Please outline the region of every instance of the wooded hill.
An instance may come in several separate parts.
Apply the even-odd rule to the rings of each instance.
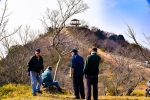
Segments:
[[[44,34],[39,35],[39,38],[23,45],[15,45],[10,48],[7,56],[0,61],[0,84],[2,85],[10,83],[21,84],[30,84],[30,80],[27,74],[27,63],[30,57],[34,55],[34,51],[37,47],[41,49],[41,54],[44,60],[44,66],[45,70],[48,65],[53,66],[53,74],[58,63],[59,57],[58,52],[61,52],[62,59],[58,67],[58,71],[56,76],[56,80],[60,83],[62,87],[66,89],[72,93],[73,89],[72,88],[71,78],[69,76],[70,59],[71,55],[67,53],[73,48],[78,48],[79,54],[85,58],[90,52],[91,47],[99,47],[98,53],[102,59],[100,66],[99,83],[99,94],[102,95],[130,95],[138,85],[141,81],[149,79],[150,75],[148,74],[150,70],[142,65],[142,62],[145,61],[138,48],[140,48],[138,45],[129,43],[125,40],[123,35],[118,35],[103,31],[99,29],[94,27],[90,29],[83,27],[67,27],[62,30],[55,41],[57,44],[57,53],[52,46],[50,42],[53,33],[50,31]],[[146,51],[143,47],[142,49]]]

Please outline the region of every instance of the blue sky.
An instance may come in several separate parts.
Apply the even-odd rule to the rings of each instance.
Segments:
[[[142,32],[143,32],[148,36],[150,36],[150,8],[148,5],[150,4],[150,0],[84,0],[90,7],[91,8],[81,14],[76,15],[71,18],[83,19],[87,22],[88,22],[90,26],[95,26],[105,31],[110,32],[117,34],[121,34],[125,36],[126,39],[130,42],[132,42],[130,38],[124,33],[127,32],[127,27],[124,22],[128,23],[131,27],[132,26],[135,32],[137,37],[140,41],[144,39]],[[41,22],[37,19],[41,18],[40,14],[44,14],[46,8],[54,9],[57,7],[56,2],[56,0],[8,0],[8,5],[10,13],[11,11],[13,12],[11,16],[10,17],[10,21],[8,26],[9,30],[22,24],[23,25],[29,24],[34,29],[41,29],[43,28]],[[0,8],[3,8],[2,4],[4,3],[4,0],[0,0]]]
[[[127,33],[127,28],[124,22],[125,22],[131,26],[133,26],[132,27],[137,35],[138,40],[139,39],[141,38],[142,40],[144,39],[143,36],[142,32],[143,32],[147,35],[150,35],[150,13],[149,15],[150,9],[148,5],[148,2],[145,0],[100,0],[101,8],[102,10],[99,15],[100,19],[99,22],[102,24],[99,24],[101,29],[103,29],[107,31],[113,32],[117,34],[122,34],[130,41],[127,36],[126,37],[125,30]]]
[[[150,5],[150,0],[148,0],[147,1]]]

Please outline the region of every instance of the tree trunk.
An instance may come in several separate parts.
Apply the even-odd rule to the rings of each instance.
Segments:
[[[135,88],[136,87],[130,87],[132,88],[128,89],[127,93],[124,95],[129,96],[130,96],[130,95],[133,91]]]
[[[57,63],[54,75],[54,77],[53,81],[57,80],[56,79],[57,71],[62,59],[62,57],[63,56],[59,55],[59,59]]]
[[[128,89],[125,95],[127,96],[131,96],[130,95],[135,89],[140,81],[139,80],[136,84]]]

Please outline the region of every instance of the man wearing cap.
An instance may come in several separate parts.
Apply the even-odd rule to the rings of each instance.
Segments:
[[[86,96],[86,100],[91,100],[91,87],[93,84],[93,96],[94,100],[98,100],[98,79],[99,67],[99,63],[101,59],[99,55],[97,55],[97,48],[92,48],[92,51],[90,55],[88,55],[85,63],[84,69],[84,73],[86,77],[86,85],[87,89]]]
[[[43,74],[42,72],[42,81],[43,79],[42,83],[44,84],[42,84],[45,89],[46,87],[55,85],[60,92],[63,93],[64,93],[61,89],[59,83],[57,81],[53,81],[52,74],[51,75],[52,67],[50,66],[48,66],[46,70],[45,70]]]
[[[71,62],[70,75],[72,77],[73,81],[73,86],[75,98],[73,99],[80,99],[80,97],[81,95],[82,100],[83,99],[85,99],[84,86],[83,79],[83,75],[84,61],[82,57],[78,55],[77,51],[78,53],[77,49],[72,49],[70,52],[72,56],[71,58]],[[80,96],[79,97],[79,92],[80,94]]]
[[[40,87],[42,83],[41,72],[43,72],[44,67],[43,64],[43,59],[40,55],[40,49],[39,48],[35,50],[35,55],[31,57],[29,61],[27,67],[28,65],[28,77],[29,75],[31,80],[32,94],[34,96],[36,96],[36,92],[41,93],[43,92],[40,91]]]

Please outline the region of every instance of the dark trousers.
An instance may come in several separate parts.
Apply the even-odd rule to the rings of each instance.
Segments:
[[[84,87],[83,79],[83,75],[79,76],[73,76],[73,82],[74,94],[76,98],[80,98],[81,95],[82,100],[83,99],[85,98]],[[80,96],[79,95],[80,93]]]
[[[94,100],[98,100],[98,75],[87,75],[86,82],[86,86],[87,90],[86,95],[86,100],[91,100],[91,85],[93,85],[93,96]]]

